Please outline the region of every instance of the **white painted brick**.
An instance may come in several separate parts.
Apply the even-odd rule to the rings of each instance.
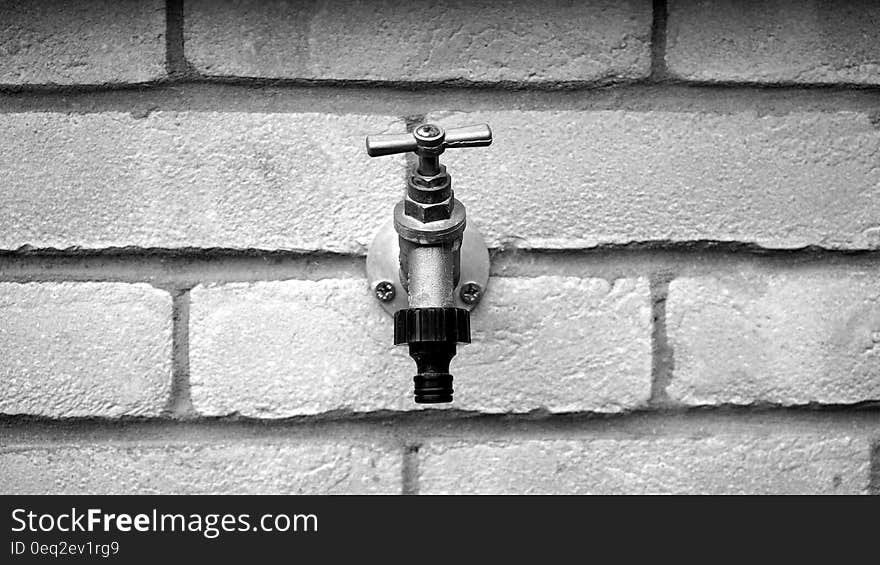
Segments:
[[[103,283],[0,283],[0,404],[0,413],[33,415],[51,417],[93,417],[154,416],[160,414],[168,400],[171,384],[171,344],[172,322],[171,299],[168,293],[143,284]]]
[[[485,120],[495,128],[494,146],[445,154],[459,196],[494,247],[573,248],[634,242],[712,240],[748,242],[767,247],[794,248],[811,245],[837,249],[880,248],[880,131],[865,114],[854,112],[802,112],[780,115],[613,111],[513,111],[439,115],[444,126]],[[281,114],[162,111],[139,120],[125,113],[78,114],[42,113],[0,113],[4,141],[0,141],[0,200],[7,204],[0,218],[0,248],[38,247],[208,247],[311,250],[363,253],[381,224],[387,221],[403,187],[403,157],[369,159],[362,144],[367,133],[404,130],[402,122],[393,117],[320,114]]]
[[[554,440],[497,441],[481,443],[436,443],[423,446],[419,452],[419,492],[423,494],[596,494],[611,495],[634,494],[865,494],[869,483],[869,446],[865,440],[850,437],[802,436],[762,437],[720,436],[701,438]]]
[[[392,323],[361,280],[330,279],[318,281],[292,281],[195,287],[191,294],[189,345],[192,401],[197,411],[206,415],[240,414],[251,417],[276,418],[338,410],[368,411],[414,409],[411,380],[416,368],[403,347],[392,346]],[[453,408],[489,412],[524,412],[540,408],[555,412],[584,411],[615,412],[643,405],[650,395],[651,351],[651,312],[648,282],[643,279],[620,279],[611,284],[604,280],[557,277],[493,278],[485,299],[472,316],[473,343],[460,348],[452,366],[457,396]]]
[[[538,81],[599,81],[643,78],[650,72],[651,2],[647,0],[622,1],[596,0],[574,3],[556,0],[540,3],[512,0],[491,3],[414,0],[403,6],[396,2],[380,1],[354,3],[330,1],[303,3],[278,2],[190,0],[185,3],[186,58],[203,74],[216,75],[283,78],[408,81],[456,80],[533,82]]]
[[[162,79],[165,75],[165,2],[158,0],[66,0],[61,2],[49,0],[11,0],[0,4],[0,84],[20,85],[29,84],[84,84],[135,83]]]
[[[880,84],[880,44],[877,31],[880,27],[880,4],[873,0],[766,0],[747,2],[732,0],[670,0],[668,12],[666,62],[671,75],[685,79],[707,81],[741,81],[763,83],[835,83]]]
[[[391,446],[365,443],[358,445],[328,442],[299,444],[262,442],[255,444],[229,442],[194,445],[101,445],[95,444],[43,447],[0,447],[0,494],[334,494],[398,494],[401,489],[401,451]]]
[[[382,223],[387,221],[404,187],[402,157],[367,158],[363,137],[388,130],[403,131],[403,123],[392,117],[299,113],[283,114],[236,112],[155,112],[140,120],[127,113],[69,114],[35,112],[0,115],[0,200],[7,204],[0,218],[0,247],[13,249],[26,245],[42,248],[165,247],[220,247],[363,252]]]
[[[478,220],[491,245],[542,248],[573,248],[654,240],[669,241],[715,240],[745,242],[772,248],[796,248],[811,245],[833,248],[880,248],[880,132],[867,115],[855,112],[794,112],[783,115],[757,115],[754,111],[718,114],[695,111],[591,111],[488,111],[468,113],[436,113],[431,117],[447,127],[487,121],[492,127],[496,138],[491,148],[446,152],[445,161],[454,178],[457,196],[468,206],[469,216]]]
[[[880,282],[876,273],[827,269],[778,272],[745,271],[733,274],[681,278],[671,281],[667,303],[667,339],[674,352],[674,375],[667,391],[671,398],[692,405],[771,403],[790,405],[813,403],[840,404],[880,399]]]

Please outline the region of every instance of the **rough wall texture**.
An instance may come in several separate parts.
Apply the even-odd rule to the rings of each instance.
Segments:
[[[317,441],[306,445],[264,442],[258,445],[222,442],[199,445],[113,445],[46,448],[30,447],[11,449],[0,448],[0,462],[8,471],[0,481],[3,492],[38,494],[256,494],[264,493],[299,494],[318,492],[330,494],[394,494],[398,489],[401,462],[393,447],[367,444],[359,445]]]
[[[488,442],[481,444],[432,444],[423,450],[420,468],[420,483],[425,494],[459,493],[530,494],[800,494],[808,493],[855,494],[864,492],[870,478],[865,444],[847,437],[779,436],[769,440],[758,437],[729,437],[721,435],[706,439],[681,438],[654,440],[627,439],[582,441],[530,440],[519,442]]]
[[[165,5],[161,0],[73,0],[64,2],[52,0],[11,0],[4,2],[0,9],[0,82],[10,85],[41,84],[78,85],[82,84],[137,83],[159,80],[165,77]]]
[[[412,362],[403,348],[396,348],[386,339],[389,319],[360,279],[317,281],[292,281],[199,286],[191,291],[190,318],[190,380],[192,401],[199,412],[208,415],[238,414],[263,418],[278,418],[340,410],[371,411],[413,409],[410,387],[400,387],[401,376],[412,372]],[[650,397],[651,305],[647,279],[619,279],[612,284],[603,279],[539,276],[494,279],[484,302],[472,317],[474,346],[463,346],[456,363],[457,409],[499,413],[545,410],[556,412],[616,412],[645,405]]]
[[[396,1],[348,2],[341,0],[294,2],[229,1],[197,0],[185,3],[186,57],[200,73],[213,76],[228,76],[373,81],[431,81],[460,80],[478,82],[594,81],[644,78],[650,70],[651,5],[645,0],[596,0],[580,3],[556,0],[536,4],[514,0],[484,2],[415,0],[404,5]]]
[[[40,0],[0,6],[0,389],[0,492],[279,493],[880,493],[880,75],[880,10],[875,2],[649,0],[562,2],[321,2]],[[494,256],[489,289],[473,316],[474,341],[455,357],[456,403],[437,409],[411,403],[412,360],[391,345],[390,318],[378,307],[364,280],[364,253],[403,189],[406,158],[367,159],[362,138],[369,133],[399,132],[427,118],[446,126],[488,121],[496,134],[492,148],[448,151],[444,158],[471,219],[484,233]]]
[[[670,0],[669,7],[666,62],[672,75],[686,79],[717,82],[798,83],[827,83],[880,84],[880,43],[877,36],[880,25],[880,4],[872,0],[764,0],[757,2],[742,2],[735,0]]]

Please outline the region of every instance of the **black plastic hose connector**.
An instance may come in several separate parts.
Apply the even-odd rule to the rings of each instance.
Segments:
[[[453,377],[449,372],[449,365],[456,352],[457,343],[471,343],[469,310],[449,307],[437,307],[433,308],[412,308],[397,311],[394,316],[394,345],[409,344],[409,355],[416,361],[418,374],[414,378],[414,398],[416,403],[447,403],[453,400]]]

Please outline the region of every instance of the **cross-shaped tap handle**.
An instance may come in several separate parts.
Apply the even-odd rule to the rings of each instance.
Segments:
[[[462,127],[445,130],[434,124],[423,124],[413,129],[412,133],[387,135],[375,135],[366,137],[366,144],[368,155],[374,157],[409,152],[415,152],[419,157],[418,173],[427,176],[440,174],[439,157],[447,148],[478,147],[491,145],[492,139],[492,134],[488,124],[482,124]]]

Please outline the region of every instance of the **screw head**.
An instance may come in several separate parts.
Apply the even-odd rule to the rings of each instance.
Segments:
[[[423,136],[429,138],[439,135],[440,131],[436,125],[432,124],[425,124],[418,127],[416,131],[417,135]]]
[[[473,305],[479,302],[482,296],[482,287],[478,284],[473,282],[469,282],[462,285],[459,293],[462,300],[465,304]]]
[[[416,140],[419,146],[424,148],[427,147],[434,148],[442,145],[445,137],[445,133],[440,127],[433,124],[424,124],[417,127],[413,133]]]
[[[388,281],[379,281],[375,287],[375,294],[378,299],[383,302],[388,302],[394,299],[396,295],[396,290],[394,284]]]

